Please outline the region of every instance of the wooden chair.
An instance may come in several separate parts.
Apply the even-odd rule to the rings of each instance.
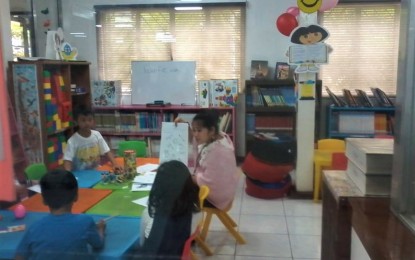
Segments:
[[[135,140],[132,140],[128,141],[121,141],[119,144],[119,146],[117,152],[117,156],[123,157],[124,155],[124,151],[129,150],[134,150],[136,153],[136,157],[146,157],[147,155],[146,142],[144,141]]]
[[[215,208],[208,207],[204,207],[203,210],[206,214],[200,236],[200,238],[204,241],[206,240],[207,234],[209,230],[210,223],[213,215],[216,215],[223,224],[234,237],[239,244],[244,244],[247,242],[246,241],[240,233],[235,229],[237,225],[227,212],[231,209],[232,205],[232,203],[230,203],[230,204],[226,209],[222,210]]]
[[[332,154],[336,152],[343,152],[344,154],[345,148],[345,141],[338,139],[322,139],[317,141],[317,148],[314,153],[314,191],[313,198],[315,202],[319,201],[319,197],[321,188],[321,184],[322,174],[323,167],[331,167],[332,163]]]
[[[33,181],[39,181],[47,172],[47,168],[45,164],[43,163],[33,163],[25,168],[24,172],[27,180],[30,185],[34,184],[33,183]]]
[[[190,260],[188,259],[196,260],[198,259],[191,249],[191,245],[193,241],[197,241],[195,242],[202,248],[206,255],[210,256],[214,254],[213,253],[207,245],[200,237],[200,232],[203,225],[204,218],[204,214],[203,210],[204,202],[208,195],[210,190],[208,186],[204,185],[202,185],[199,190],[199,206],[201,210],[202,215],[195,230],[191,235],[186,241],[184,247],[182,255],[181,260]]]

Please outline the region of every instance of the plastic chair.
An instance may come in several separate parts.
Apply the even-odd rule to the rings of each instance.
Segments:
[[[117,152],[117,156],[123,157],[124,155],[124,151],[129,150],[134,150],[136,153],[136,157],[145,157],[147,156],[146,143],[145,141],[131,140],[129,141],[121,141],[119,144],[119,146]]]
[[[216,208],[206,207],[203,208],[203,211],[206,212],[206,216],[203,225],[200,236],[200,237],[204,242],[206,239],[207,235],[212,217],[215,214],[223,224],[234,237],[239,244],[244,244],[247,242],[246,241],[243,237],[235,228],[237,225],[234,221],[227,213],[231,208],[232,207],[232,203],[230,203],[230,204],[226,209],[222,210]]]
[[[181,260],[187,260],[191,259],[194,260],[198,259],[191,249],[191,245],[193,241],[197,241],[195,242],[204,250],[206,255],[210,256],[214,254],[212,252],[210,249],[203,240],[201,240],[199,236],[203,223],[204,219],[203,214],[203,210],[202,212],[202,216],[195,230],[191,235],[186,241],[184,246],[182,255]],[[202,211],[203,208],[205,199],[206,199],[210,191],[208,186],[204,185],[202,185],[199,190],[199,206]]]
[[[332,154],[336,152],[345,152],[345,141],[338,139],[322,139],[317,141],[317,149],[314,153],[314,191],[313,198],[315,202],[319,201],[319,197],[321,188],[322,173],[323,167],[332,167]]]
[[[26,178],[29,182],[31,185],[32,183],[32,181],[39,181],[47,172],[47,168],[45,164],[43,163],[35,163],[26,167],[24,171]]]

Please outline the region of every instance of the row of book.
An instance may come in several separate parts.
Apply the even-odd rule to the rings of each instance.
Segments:
[[[119,111],[115,111],[112,113],[95,113],[94,117],[95,121],[95,126],[98,131],[108,131],[121,133],[138,132],[161,132],[161,122],[172,122],[174,119],[174,113],[168,113],[146,112],[120,113]]]
[[[113,113],[103,112],[94,113],[95,127],[98,131],[122,133],[140,133],[155,132],[157,133],[161,131],[162,122],[173,122],[175,117],[174,113],[143,112],[136,112],[130,113],[120,112],[116,110]],[[232,130],[232,116],[230,112],[227,112],[221,116],[219,122],[219,129],[224,132],[228,132]],[[188,114],[187,118],[185,114],[181,114],[178,116],[182,118],[190,123],[195,114]]]
[[[382,113],[368,112],[358,111],[360,112],[352,111],[343,111],[339,113],[337,120],[332,120],[332,129],[338,129],[338,133],[349,134],[376,134],[374,135],[393,134],[394,132],[394,116]],[[334,116],[333,119],[336,119]]]
[[[261,88],[256,86],[252,86],[251,93],[247,97],[247,106],[255,106],[253,107],[262,106],[270,107],[279,106],[295,106],[296,102],[296,97],[295,92],[293,86],[282,87],[268,88]]]
[[[379,88],[371,88],[374,97],[375,103],[367,95],[365,91],[359,89],[355,89],[356,93],[356,96],[352,95],[351,91],[347,89],[343,89],[343,99],[334,94],[327,86],[326,90],[333,104],[338,107],[376,107],[374,106],[383,107],[394,107],[394,105],[390,98],[386,94],[386,93]]]
[[[248,134],[252,134],[263,131],[268,132],[270,131],[275,132],[291,132],[294,126],[294,117],[286,116],[269,116],[263,115],[259,116],[251,113],[247,113],[246,116],[246,131]]]

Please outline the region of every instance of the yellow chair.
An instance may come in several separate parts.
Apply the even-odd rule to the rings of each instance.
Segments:
[[[223,224],[234,237],[239,244],[244,244],[247,242],[246,241],[240,233],[235,229],[238,226],[228,214],[227,212],[231,209],[232,205],[232,203],[230,203],[230,204],[226,209],[222,210],[215,208],[208,207],[204,207],[203,210],[206,214],[206,216],[204,220],[203,227],[200,236],[200,237],[204,242],[206,239],[212,217],[215,214]]]
[[[129,150],[134,150],[136,153],[136,157],[146,157],[147,155],[146,141],[132,140],[128,140],[130,141],[121,141],[119,144],[117,152],[117,156],[123,157],[124,155],[124,151]]]
[[[323,167],[330,167],[332,164],[332,153],[337,152],[345,152],[345,141],[337,139],[322,139],[317,141],[317,148],[314,152],[314,191],[313,198],[315,202],[318,202],[321,188],[322,173]]]
[[[199,206],[202,212],[202,216],[195,230],[188,239],[185,244],[182,255],[181,260],[190,260],[188,259],[196,260],[198,259],[191,249],[191,244],[193,240],[204,250],[205,254],[209,256],[213,255],[213,253],[207,245],[200,237],[200,230],[202,229],[204,218],[204,212],[202,211],[204,204],[204,202],[208,195],[210,190],[208,186],[204,185],[201,185],[199,191]]]
[[[30,185],[34,184],[33,183],[32,181],[39,181],[47,172],[47,168],[45,164],[43,163],[33,163],[25,168],[24,171],[26,178]]]

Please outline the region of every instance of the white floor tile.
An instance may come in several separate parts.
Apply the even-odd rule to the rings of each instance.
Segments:
[[[248,243],[243,245],[236,244],[236,256],[252,256],[275,257],[284,257],[288,258],[291,257],[291,250],[288,235],[273,234],[255,233],[242,233]]]
[[[305,258],[320,259],[321,253],[321,236],[299,235],[291,235],[290,233],[289,237],[291,245],[293,257],[296,258]]]
[[[288,198],[284,198],[283,202],[285,214],[287,216],[310,216],[321,217],[322,215],[322,207],[321,203],[316,203],[312,201],[314,200],[297,200]]]
[[[303,217],[291,216],[287,216],[286,218],[288,229],[288,233],[294,235],[321,235],[322,225],[322,218],[320,217]]]
[[[252,197],[244,193],[241,208],[241,214],[249,214],[272,215],[284,215],[283,199],[279,199],[267,200]]]
[[[207,237],[206,242],[213,252],[214,256],[219,255],[230,255],[234,256],[235,254],[235,248],[236,242],[232,235],[228,232],[225,232],[213,231],[209,233]],[[203,252],[198,246],[195,250],[200,254],[204,253]]]
[[[292,258],[271,257],[267,256],[269,257],[252,256],[237,256],[236,255],[235,260],[292,260]]]
[[[287,226],[285,216],[260,215],[241,215],[239,225],[239,232],[256,233],[263,233],[284,234],[288,234]]]

